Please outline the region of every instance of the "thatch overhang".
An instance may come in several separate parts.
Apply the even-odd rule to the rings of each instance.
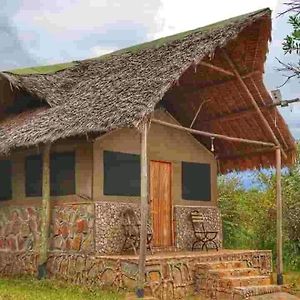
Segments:
[[[262,110],[287,156],[283,162],[286,166],[294,161],[295,151],[295,144],[286,124],[276,108],[272,105],[272,100],[263,83],[262,78],[268,45],[271,34],[271,13],[269,9],[265,9],[205,27],[130,48],[99,58],[50,67],[36,68],[2,73],[2,101],[0,113],[0,153],[6,153],[17,147],[26,147],[74,136],[111,131],[118,128],[138,126],[145,116],[151,115],[158,105],[162,106],[184,126],[189,127],[194,120],[193,128],[232,136],[271,142],[272,141],[256,114],[246,94],[230,71],[230,67],[224,58],[222,48],[230,56]],[[214,145],[220,168],[222,173],[235,169],[240,170],[271,166],[275,164],[274,149],[260,149],[252,146],[219,140],[215,140]],[[32,96],[38,103],[34,106],[30,101],[30,110],[19,109],[17,113],[7,113],[15,104],[18,94]],[[208,137],[195,137],[209,149],[211,141]],[[224,73],[205,66],[203,61],[229,71]],[[194,119],[199,109],[198,118]]]

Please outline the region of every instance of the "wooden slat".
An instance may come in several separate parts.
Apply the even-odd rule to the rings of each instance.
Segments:
[[[150,166],[150,191],[151,207],[152,215],[153,237],[153,245],[158,247],[171,246],[172,244],[172,210],[171,187],[171,164],[165,162],[151,161]]]

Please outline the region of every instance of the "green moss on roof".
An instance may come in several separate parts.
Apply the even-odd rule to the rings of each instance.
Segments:
[[[253,12],[231,18],[211,24],[198,28],[191,30],[164,37],[151,41],[140,44],[135,45],[122,49],[116,51],[96,58],[94,59],[104,59],[110,56],[124,53],[128,52],[133,53],[137,52],[143,49],[157,48],[171,42],[176,40],[180,40],[193,33],[201,32],[206,33],[213,30],[224,27],[230,24],[250,15],[254,15],[266,11],[270,11],[268,7],[264,9],[261,9]]]
[[[135,53],[139,51],[144,49],[157,48],[175,40],[180,40],[189,35],[193,33],[200,32],[205,33],[228,25],[233,22],[235,22],[248,16],[257,14],[266,11],[264,12],[270,11],[268,7],[260,10],[242,15],[211,24],[206,26],[191,30],[179,33],[174,35],[168,36],[151,41],[121,49],[114,52],[103,55],[99,57],[92,58],[92,59],[103,60],[107,59],[115,55],[119,55],[123,53]],[[15,74],[21,75],[40,74],[52,74],[59,71],[72,67],[76,65],[76,61],[70,62],[52,65],[42,66],[27,68],[11,70],[8,72]]]
[[[51,65],[41,66],[25,68],[10,70],[8,72],[19,75],[41,74],[51,74],[61,70],[63,70],[76,65],[76,63],[74,62],[69,62],[67,63],[63,63]]]

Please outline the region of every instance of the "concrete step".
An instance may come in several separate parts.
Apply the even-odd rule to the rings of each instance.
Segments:
[[[220,269],[229,269],[244,268],[248,268],[247,262],[245,261],[218,261],[214,262],[210,262],[202,263],[197,264],[198,269],[205,269],[203,270],[211,269],[215,269],[213,270]]]
[[[237,268],[233,269],[216,269],[208,270],[208,273],[211,274],[221,277],[229,277],[248,276],[259,276],[260,274],[259,270],[254,268]]]
[[[251,285],[253,286],[248,286],[236,287],[233,289],[234,299],[246,299],[252,296],[256,296],[269,294],[281,292],[281,287],[277,285]]]
[[[269,285],[271,284],[271,280],[270,276],[246,276],[236,277],[230,276],[232,277],[221,277],[219,281],[219,287],[222,289],[231,289],[236,287],[240,287],[257,286]]]

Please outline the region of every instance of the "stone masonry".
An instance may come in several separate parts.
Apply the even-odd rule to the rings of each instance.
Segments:
[[[107,254],[112,254],[121,252],[124,241],[124,235],[122,225],[121,214],[124,209],[132,207],[131,208],[136,212],[138,219],[140,215],[139,204],[130,203],[110,202],[97,202],[95,210],[96,214],[95,229],[95,237],[96,251],[100,253]]]
[[[52,209],[52,219],[50,231],[50,250],[59,251],[69,251],[90,252],[94,251],[94,204],[83,205],[57,206]],[[30,207],[20,206],[16,207],[10,206],[8,207],[1,207],[0,214],[0,251],[12,252],[33,251],[37,251],[40,238],[40,233],[39,229],[41,225],[40,214],[40,209],[36,207]]]
[[[35,207],[23,207],[1,207],[0,214],[0,251],[29,251],[36,250],[39,242],[40,236],[39,227],[40,229],[40,216],[39,209]]]
[[[219,211],[218,207],[210,206],[197,207],[191,206],[175,206],[174,211],[176,226],[176,230],[175,234],[176,238],[176,247],[179,249],[191,249],[192,245],[195,240],[192,224],[190,220],[190,211],[196,210],[203,214],[205,222],[204,226],[207,231],[218,231],[217,239],[218,243],[222,248],[222,226],[221,215]]]
[[[90,204],[78,205],[73,204],[73,205],[56,206],[52,211],[51,234],[51,242],[50,249],[54,251],[65,251],[88,252],[94,252],[94,204]]]
[[[183,299],[188,295],[197,292],[195,289],[196,285],[197,277],[195,273],[196,267],[201,263],[236,261],[244,262],[252,268],[256,268],[261,274],[270,275],[272,270],[271,260],[271,251],[237,250],[222,250],[218,252],[213,251],[209,254],[201,252],[174,252],[167,255],[158,253],[147,257],[146,266],[146,293],[160,299],[166,300],[173,299]],[[138,274],[138,256],[130,255],[117,255],[111,256],[61,252],[51,252],[47,263],[48,277],[71,283],[87,286],[109,287],[118,290],[131,290],[135,288]],[[10,253],[2,252],[0,256],[0,275],[36,274],[37,260],[37,256],[34,252],[28,253]]]

